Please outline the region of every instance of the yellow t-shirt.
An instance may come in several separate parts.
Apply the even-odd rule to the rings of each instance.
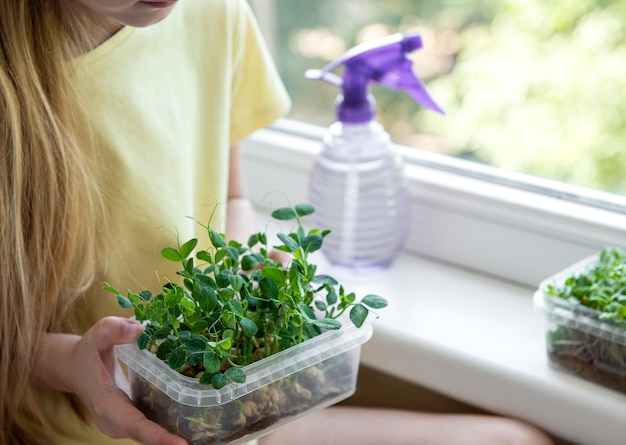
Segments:
[[[84,299],[84,318],[80,320],[83,331],[105,315],[130,315],[118,307],[115,297],[101,288],[105,280],[121,291],[149,289],[157,292],[165,277],[174,278],[178,266],[161,258],[159,252],[163,247],[176,245],[175,231],[183,242],[193,236],[206,240],[205,232],[190,217],[207,224],[216,204],[225,203],[227,194],[229,147],[255,130],[268,125],[287,111],[289,100],[273,65],[245,0],[186,0],[179,3],[164,21],[145,28],[124,28],[96,49],[76,60],[77,71],[75,82],[83,98],[89,121],[85,126],[84,145],[93,160],[93,174],[102,191],[106,212],[98,238],[98,270],[92,287]],[[50,445],[126,445],[134,442],[107,438],[93,425],[79,421],[62,394],[42,390],[38,395],[55,434],[49,438]],[[25,428],[45,434],[26,411],[19,421]],[[221,227],[224,219],[224,205],[219,205],[210,224]]]

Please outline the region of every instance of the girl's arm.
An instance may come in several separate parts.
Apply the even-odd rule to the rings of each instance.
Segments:
[[[242,170],[242,155],[240,145],[236,144],[231,147],[230,156],[228,199],[227,207],[226,232],[227,239],[232,239],[245,244],[250,235],[259,232],[259,227],[255,209],[247,197],[246,198],[244,176]],[[270,257],[276,261],[287,263],[292,259],[289,254],[273,248],[270,252]]]
[[[228,239],[233,239],[245,243],[250,235],[259,231],[255,211],[245,192],[245,183],[242,168],[242,156],[241,149],[239,144],[234,144],[230,150],[230,157],[228,183],[228,192],[226,234]]]

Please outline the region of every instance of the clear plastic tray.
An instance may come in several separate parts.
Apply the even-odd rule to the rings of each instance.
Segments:
[[[136,344],[117,346],[117,355],[128,367],[132,401],[149,418],[173,433],[184,437],[191,445],[228,444],[241,444],[261,436],[301,416],[334,404],[352,395],[356,388],[361,346],[372,336],[372,327],[368,322],[358,329],[348,322],[339,330],[326,332],[319,336],[243,368],[248,376],[244,384],[231,383],[218,390],[206,385],[200,385],[197,379],[181,375],[147,350],[139,350]]]
[[[546,347],[548,356],[552,365],[604,386],[626,392],[626,321],[601,320],[601,312],[566,300],[562,298],[547,295],[544,291],[549,284],[560,288],[568,277],[586,272],[598,262],[598,255],[592,255],[543,281],[534,295],[534,304],[546,315]]]

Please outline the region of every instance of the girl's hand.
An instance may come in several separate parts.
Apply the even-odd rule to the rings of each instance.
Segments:
[[[183,438],[171,434],[145,417],[132,403],[128,396],[129,391],[128,382],[115,356],[115,345],[135,342],[143,330],[143,326],[131,320],[117,317],[106,317],[99,321],[81,337],[67,334],[47,334],[45,340],[46,344],[43,350],[56,351],[55,355],[46,354],[48,361],[46,369],[42,371],[47,377],[41,376],[38,380],[40,385],[76,394],[90,413],[95,423],[102,432],[113,438],[129,438],[145,445],[188,445]]]

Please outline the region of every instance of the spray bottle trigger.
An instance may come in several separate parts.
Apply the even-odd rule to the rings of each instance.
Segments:
[[[321,80],[338,87],[341,87],[343,84],[343,79],[339,76],[325,69],[321,70],[317,69],[310,69],[305,71],[305,77],[310,80]]]
[[[413,98],[416,102],[429,109],[445,115],[445,113],[430,96],[423,82],[413,73],[412,66],[412,62],[407,58],[403,64],[399,66],[395,69],[387,72],[378,81],[380,84],[392,89],[399,90],[403,90]]]

